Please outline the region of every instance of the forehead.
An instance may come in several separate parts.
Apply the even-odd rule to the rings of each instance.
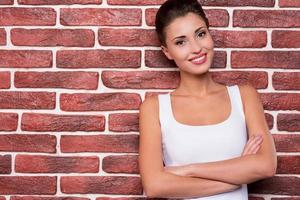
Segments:
[[[200,27],[206,27],[206,25],[204,21],[200,16],[193,13],[188,13],[187,15],[178,17],[171,22],[165,29],[166,39],[175,38],[173,37],[194,34],[195,30],[199,28]]]

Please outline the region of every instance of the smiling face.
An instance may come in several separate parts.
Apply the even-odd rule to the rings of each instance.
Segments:
[[[214,52],[214,44],[212,38],[204,21],[201,17],[193,13],[188,13],[187,15],[177,18],[168,25],[165,29],[165,46],[162,46],[162,50],[168,58],[168,59],[173,60],[182,72],[186,72],[192,74],[202,74],[208,71],[212,63]]]

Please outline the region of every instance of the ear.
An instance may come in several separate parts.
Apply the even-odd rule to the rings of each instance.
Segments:
[[[174,60],[173,59],[168,50],[167,47],[166,47],[162,45],[161,48],[166,57],[170,60]]]

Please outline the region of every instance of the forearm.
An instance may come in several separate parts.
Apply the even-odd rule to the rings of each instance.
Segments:
[[[209,196],[227,192],[232,191],[240,187],[240,186],[219,181],[211,180],[200,178],[188,177],[180,176],[166,172],[162,172],[151,178],[148,182],[148,184],[145,184],[144,187],[146,194],[149,197],[172,198],[189,198]]]
[[[267,163],[264,156],[258,155],[247,155],[244,156],[227,160],[205,163],[198,163],[192,164],[188,166],[189,170],[189,175],[193,177],[198,177],[215,180],[226,182],[234,184],[247,184],[268,177],[273,176],[275,172],[271,168]]]

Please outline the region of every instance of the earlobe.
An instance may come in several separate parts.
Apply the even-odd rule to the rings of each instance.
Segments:
[[[173,60],[172,56],[170,55],[168,50],[165,46],[161,46],[161,49],[165,55],[169,60]]]

